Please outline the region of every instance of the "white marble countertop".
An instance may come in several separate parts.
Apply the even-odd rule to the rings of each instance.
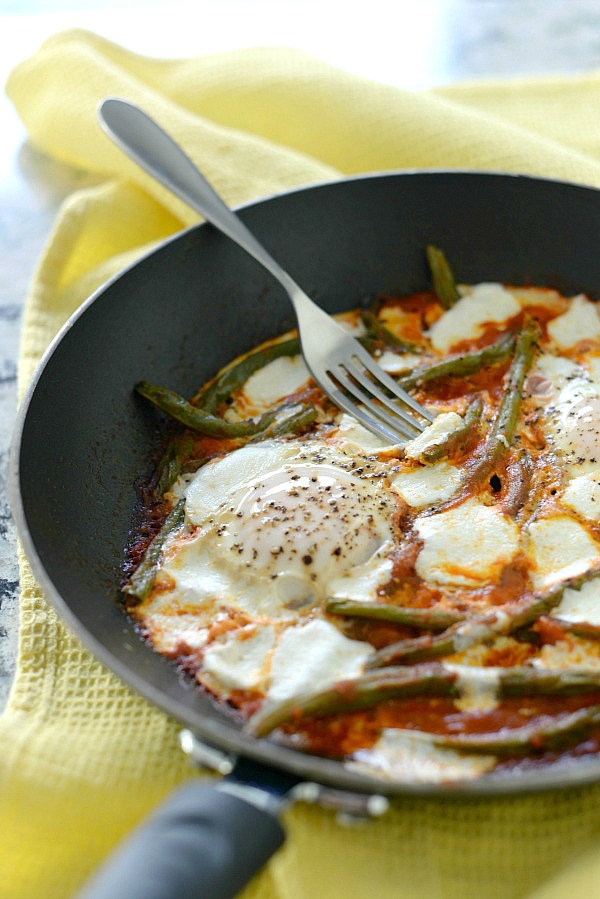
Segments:
[[[247,46],[283,45],[302,48],[355,73],[412,90],[477,77],[579,72],[600,68],[600,0],[372,0],[368,4],[345,0],[204,0],[168,4],[161,0],[106,0],[102,4],[77,0],[2,0],[0,7],[0,74],[3,84],[11,67],[31,54],[46,37],[65,28],[84,27],[141,53],[159,56],[190,56]],[[13,675],[17,650],[18,594],[17,539],[7,499],[7,461],[16,408],[16,371],[22,312],[32,274],[62,200],[85,181],[84,175],[43,157],[30,146],[16,113],[5,97],[0,97],[0,709],[5,704]]]

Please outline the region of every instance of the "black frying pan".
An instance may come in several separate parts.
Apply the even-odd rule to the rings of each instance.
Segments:
[[[49,349],[21,407],[11,462],[11,488],[16,521],[24,547],[46,596],[97,657],[134,688],[198,735],[205,743],[279,774],[281,793],[296,781],[311,781],[355,793],[445,793],[447,788],[406,783],[382,784],[347,770],[342,763],[313,757],[246,734],[196,690],[183,684],[175,669],[140,640],[119,605],[117,586],[136,499],[136,481],[146,472],[161,438],[156,413],[134,395],[132,388],[142,377],[188,395],[233,357],[295,325],[287,297],[260,266],[210,226],[200,224],[171,239],[96,292],[71,319]],[[568,294],[584,291],[597,300],[600,296],[600,192],[590,188],[528,177],[465,172],[414,172],[361,177],[291,192],[244,208],[240,216],[308,294],[331,313],[353,307],[369,295],[412,292],[429,286],[423,247],[431,242],[444,248],[460,280],[471,282],[490,280],[550,285]],[[160,869],[160,853],[150,853],[158,867],[139,873],[124,892],[124,868],[86,896],[199,896],[196,862],[205,848],[210,869],[214,840],[232,841],[236,871],[212,865],[204,896],[232,896],[283,839],[271,807],[259,810],[251,799],[202,787],[200,794],[182,793],[155,827],[160,844],[180,853],[174,870]],[[451,790],[469,795],[537,789],[589,782],[600,778],[600,761],[575,765],[568,773],[530,772],[511,779],[488,777]],[[200,818],[204,836],[191,844],[187,838]],[[165,845],[165,827],[183,837]],[[159,891],[161,875],[167,877],[167,891]],[[179,831],[171,825],[188,821]]]

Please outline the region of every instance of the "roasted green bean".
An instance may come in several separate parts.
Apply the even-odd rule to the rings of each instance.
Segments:
[[[533,623],[541,616],[549,613],[558,605],[566,589],[578,589],[586,581],[599,574],[599,566],[593,566],[588,572],[563,582],[544,593],[531,596],[516,603],[474,614],[467,620],[454,624],[441,633],[405,639],[381,648],[370,657],[366,667],[371,669],[400,664],[413,664],[438,658],[465,650],[471,646],[492,641],[499,635],[511,634]]]
[[[140,381],[136,386],[136,391],[150,401],[162,411],[190,429],[212,436],[225,437],[249,437],[265,431],[275,418],[275,412],[265,413],[256,420],[228,421],[193,405],[182,397],[169,389],[151,384],[145,381]]]
[[[250,724],[250,729],[258,736],[265,736],[278,727],[291,721],[298,722],[301,718],[319,717],[369,708],[390,700],[397,700],[419,696],[447,696],[459,699],[461,692],[460,676],[456,668],[433,662],[406,667],[397,667],[366,673],[352,680],[341,681],[330,687],[294,697],[255,715]],[[498,699],[525,696],[567,696],[600,690],[600,671],[545,671],[524,665],[495,670],[495,688]]]
[[[507,334],[494,343],[479,350],[455,356],[427,365],[421,366],[398,378],[398,382],[404,389],[413,389],[421,385],[440,378],[455,377],[466,377],[476,373],[483,369],[506,359],[511,355],[516,341],[515,334]]]
[[[591,728],[600,724],[600,706],[596,705],[561,715],[549,720],[547,718],[515,728],[506,728],[496,733],[468,733],[433,735],[431,739],[435,744],[464,752],[500,755],[518,755],[524,753],[547,751],[555,751],[583,737]]]
[[[329,599],[326,603],[326,611],[333,614],[346,616],[380,620],[421,629],[436,631],[444,630],[456,623],[464,620],[465,614],[446,609],[402,607],[391,603],[364,601],[349,599]]]
[[[142,601],[148,596],[154,584],[158,564],[164,543],[168,536],[176,530],[183,524],[185,509],[184,499],[181,499],[171,510],[160,529],[148,546],[140,563],[131,577],[122,588],[122,592]]]
[[[483,400],[478,395],[469,405],[464,416],[463,423],[459,428],[449,434],[445,441],[425,449],[422,454],[422,458],[429,463],[436,461],[457,451],[464,447],[474,433],[481,418],[483,407]]]
[[[460,297],[453,272],[443,251],[435,246],[429,244],[426,248],[426,255],[432,277],[433,287],[435,293],[440,303],[445,309],[449,309],[457,302]]]
[[[392,333],[371,309],[365,309],[361,311],[361,317],[366,329],[366,335],[368,339],[379,341],[393,350],[405,352],[422,352],[423,347],[418,344],[403,339]]]

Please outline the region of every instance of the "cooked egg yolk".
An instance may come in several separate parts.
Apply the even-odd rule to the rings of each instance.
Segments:
[[[229,604],[252,616],[289,617],[331,594],[341,578],[363,572],[361,567],[373,557],[382,578],[389,579],[389,571],[380,556],[386,545],[393,546],[391,521],[398,504],[397,494],[388,489],[380,467],[368,457],[340,452],[321,441],[294,443],[267,441],[242,448],[201,468],[186,490],[187,530],[167,544],[162,572],[173,588],[161,594],[161,602],[168,602],[168,596],[178,596],[184,605]]]
[[[393,500],[373,493],[370,481],[330,464],[305,462],[286,465],[243,487],[211,518],[207,538],[213,542],[215,551],[253,569],[257,576],[265,579],[286,578],[292,598],[299,590],[302,597],[326,586],[332,577],[367,561],[389,535],[389,518],[393,511]]]

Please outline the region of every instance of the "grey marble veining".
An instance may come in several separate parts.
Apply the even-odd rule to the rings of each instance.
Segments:
[[[297,0],[283,0],[278,8],[290,16],[301,9],[305,28],[298,28],[295,44],[358,73],[406,87],[425,87],[467,78],[579,72],[600,68],[600,0],[418,0],[407,2],[361,4],[359,15],[350,4],[325,0],[319,4],[305,0],[301,8]],[[6,486],[8,456],[17,402],[16,370],[23,309],[30,281],[62,200],[74,190],[89,182],[87,176],[45,158],[30,146],[6,99],[0,99],[0,344],[0,709],[5,705],[14,671],[17,643],[19,593],[16,532],[9,509]],[[136,1],[121,3],[117,12],[110,3],[91,18],[79,18],[95,4],[68,0],[52,4],[55,12],[67,11],[72,19],[44,19],[47,3],[20,0],[12,6],[6,3],[0,12],[0,76],[5,79],[9,62],[16,62],[14,36],[28,30],[61,28],[73,25],[95,28],[108,37],[142,52],[159,55],[166,4],[153,0],[144,3],[144,36],[129,29],[128,11]],[[197,41],[192,51],[188,35],[181,34],[181,56],[227,48],[228,24],[251,7],[257,12],[245,35],[245,45],[291,42],[283,22],[279,31],[261,15],[273,6],[258,0],[214,0],[214,16],[204,34],[205,45]],[[347,29],[327,44],[318,29],[306,22],[306,16],[330,10],[334,22],[335,7],[343,6]],[[386,8],[392,20],[397,49],[395,57],[384,66],[377,36],[386,23],[377,19]],[[412,40],[418,38],[427,49],[416,62],[406,52]],[[173,32],[164,55],[175,55]],[[205,14],[212,3],[203,4]]]

